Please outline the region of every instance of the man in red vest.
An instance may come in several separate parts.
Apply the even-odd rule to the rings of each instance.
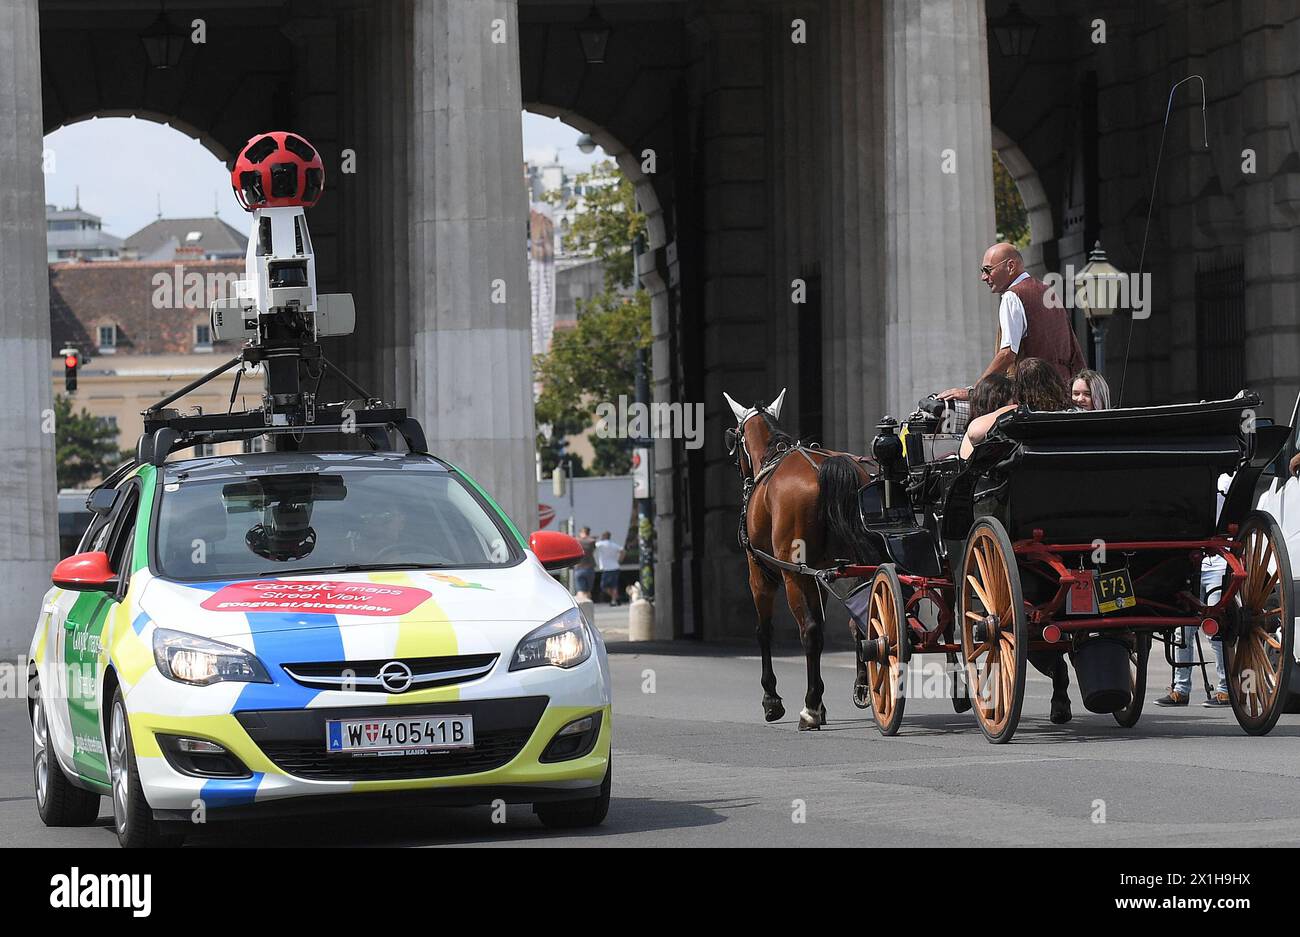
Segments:
[[[994,356],[980,378],[997,373],[1013,373],[1017,361],[1032,357],[1041,358],[1054,366],[1068,388],[1074,376],[1087,365],[1074,333],[1069,312],[1043,282],[1031,277],[1024,269],[1021,253],[1010,243],[997,243],[985,252],[980,276],[993,293],[1000,295],[998,347]],[[951,388],[938,395],[943,399],[967,400],[973,386],[964,388]]]

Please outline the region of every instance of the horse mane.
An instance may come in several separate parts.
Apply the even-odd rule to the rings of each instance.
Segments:
[[[798,441],[779,426],[773,416],[764,408],[760,407],[757,412],[762,418],[769,433],[767,444],[767,451],[765,451],[763,461],[766,462],[770,456],[772,451],[784,445],[787,448],[792,448]]]

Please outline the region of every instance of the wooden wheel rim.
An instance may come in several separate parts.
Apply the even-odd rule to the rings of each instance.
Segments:
[[[900,704],[901,692],[900,636],[902,629],[902,601],[895,579],[888,571],[881,569],[873,582],[868,606],[867,635],[868,642],[883,637],[887,651],[885,660],[867,661],[868,685],[873,713],[882,728],[887,727],[894,718]]]
[[[1291,620],[1289,577],[1280,576],[1279,551],[1267,525],[1249,521],[1242,541],[1246,576],[1236,599],[1238,616],[1235,639],[1224,642],[1225,663],[1230,692],[1236,705],[1238,718],[1249,725],[1261,725],[1267,722],[1277,707],[1279,695],[1288,689],[1282,685],[1287,655],[1284,625]]]
[[[1017,677],[1016,652],[1016,614],[1024,611],[1012,608],[1015,594],[1005,556],[993,527],[981,525],[972,534],[967,543],[962,571],[962,642],[971,699],[976,716],[991,735],[1003,732],[1012,716]],[[978,644],[974,640],[973,627],[975,622],[985,620],[990,614],[998,618],[997,632]]]

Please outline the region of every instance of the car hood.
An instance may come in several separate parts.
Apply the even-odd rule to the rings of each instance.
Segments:
[[[429,570],[329,573],[221,581],[181,582],[153,577],[140,593],[138,608],[157,626],[217,639],[236,639],[319,629],[337,634],[371,632],[421,636],[454,630],[462,654],[476,644],[483,650],[567,611],[574,605],[566,589],[553,579],[530,554],[522,563],[506,568],[443,571]],[[247,646],[249,640],[232,641]]]

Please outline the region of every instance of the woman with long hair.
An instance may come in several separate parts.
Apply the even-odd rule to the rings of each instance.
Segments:
[[[1015,374],[1016,398],[1019,403],[1035,411],[1064,411],[1072,408],[1069,391],[1056,368],[1041,358],[1025,358],[1018,363]]]
[[[1099,372],[1089,369],[1083,369],[1072,380],[1071,395],[1074,405],[1081,410],[1106,410],[1111,409],[1110,389],[1105,379]]]

